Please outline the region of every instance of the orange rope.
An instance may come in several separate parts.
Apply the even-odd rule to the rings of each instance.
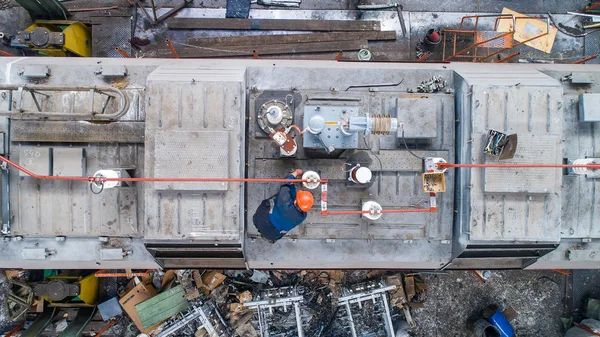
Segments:
[[[9,56],[9,57],[12,56],[16,56],[12,54],[4,51],[0,50],[0,55]]]

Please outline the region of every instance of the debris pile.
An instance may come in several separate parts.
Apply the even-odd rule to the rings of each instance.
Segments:
[[[447,81],[441,76],[433,76],[432,78],[426,81],[420,82],[422,83],[417,86],[417,92],[424,93],[433,93],[441,91],[447,84]]]
[[[129,270],[124,273],[113,271],[90,272],[77,274],[54,271],[47,275],[8,271],[13,291],[9,297],[22,306],[12,306],[15,321],[23,320],[39,322],[28,326],[27,330],[37,326],[57,332],[75,329],[96,336],[137,336],[141,334],[154,337],[186,336],[247,336],[251,337],[282,336],[338,336],[340,331],[356,332],[361,335],[386,336],[386,331],[394,331],[394,322],[407,320],[410,326],[414,326],[409,309],[422,307],[427,297],[427,289],[424,279],[418,274],[391,273],[382,271],[352,271],[330,270],[293,271],[275,270],[270,271],[250,270],[177,270],[136,272]],[[26,312],[18,312],[25,305]]]

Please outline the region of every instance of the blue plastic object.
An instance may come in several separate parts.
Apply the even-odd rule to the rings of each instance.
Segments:
[[[502,337],[514,337],[514,330],[510,323],[503,314],[499,308],[491,317],[487,319],[493,326],[495,326],[500,333]]]

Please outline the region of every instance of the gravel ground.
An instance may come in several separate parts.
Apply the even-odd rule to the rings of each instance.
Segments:
[[[503,309],[512,306],[519,315],[511,323],[515,329],[516,335],[521,337],[538,336],[551,337],[564,335],[561,319],[565,308],[565,276],[552,271],[492,271],[492,276],[486,283],[482,283],[471,271],[453,271],[445,275],[427,275],[428,293],[428,299],[423,309],[413,309],[413,315],[418,327],[413,331],[413,336],[424,337],[432,337],[471,336],[465,324],[471,316],[479,314],[487,305],[496,304]]]

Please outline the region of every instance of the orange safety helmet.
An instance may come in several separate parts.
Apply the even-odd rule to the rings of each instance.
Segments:
[[[296,199],[297,204],[298,208],[304,212],[308,212],[311,208],[313,206],[314,200],[313,194],[307,191],[301,190],[297,192]]]

